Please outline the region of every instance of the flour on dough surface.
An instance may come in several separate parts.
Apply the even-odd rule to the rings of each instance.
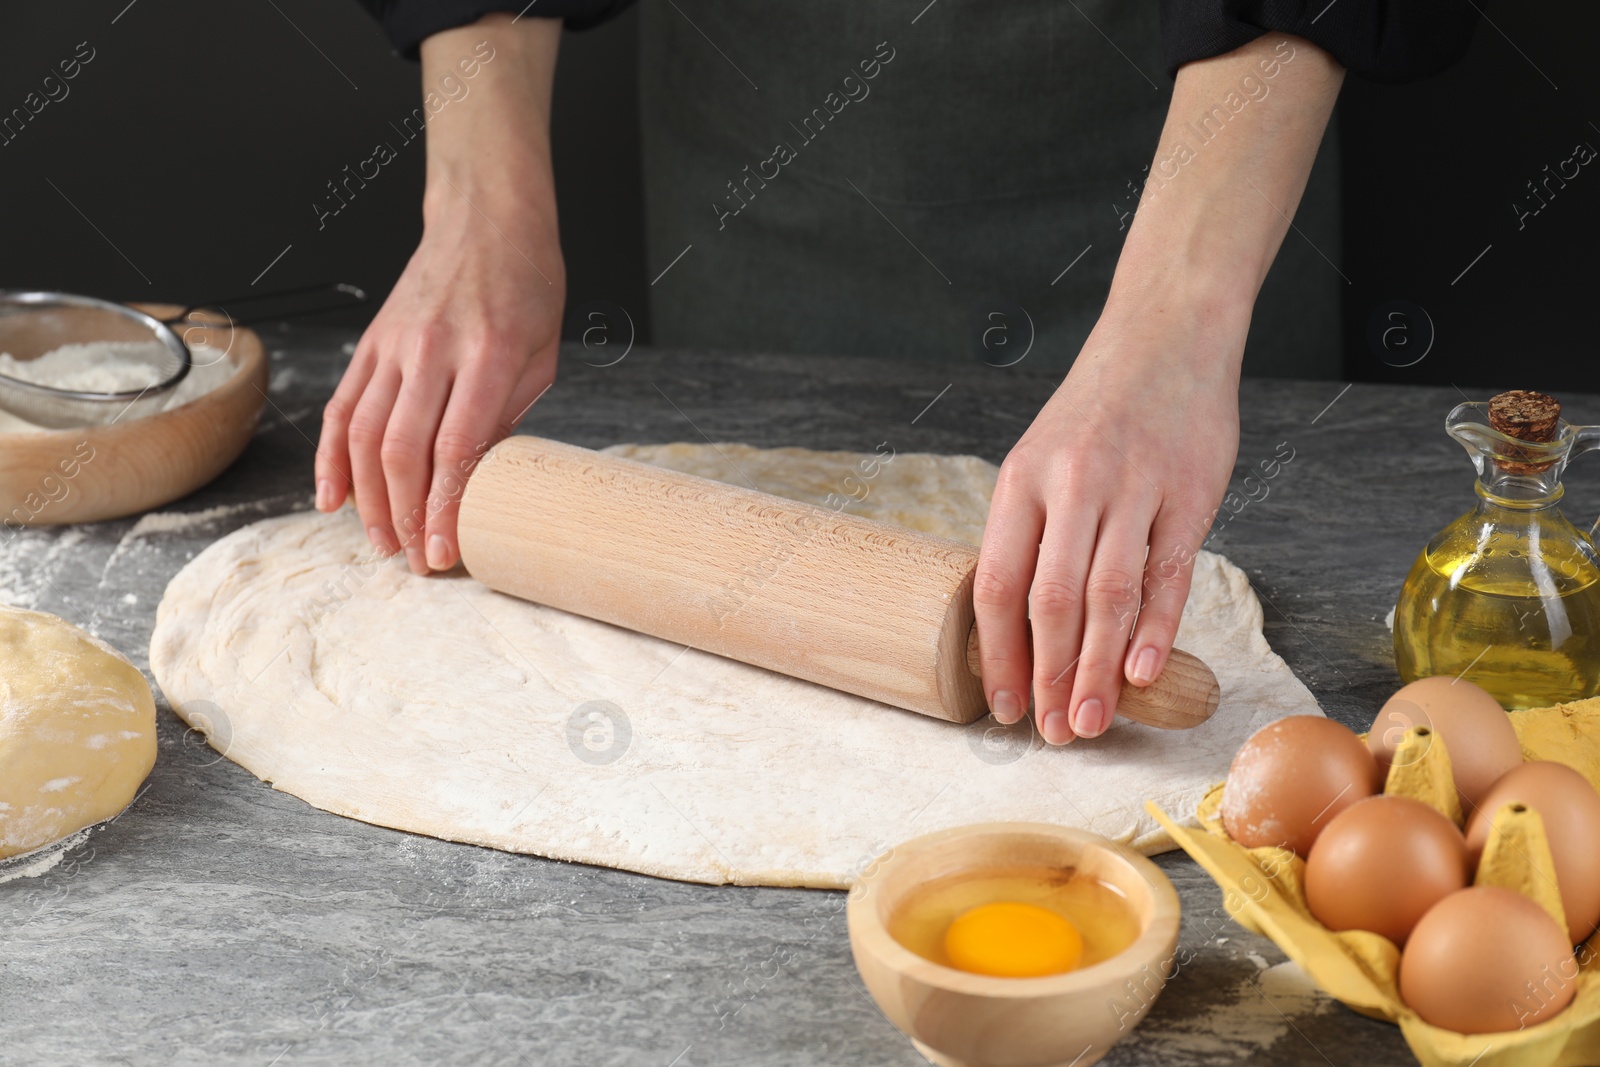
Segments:
[[[1190,813],[1251,731],[1286,714],[1321,714],[1313,698],[1261,636],[1261,610],[1243,573],[1219,556],[1201,552],[1178,643],[1213,665],[1224,692],[1216,717],[1192,731],[1167,732],[1120,720],[1101,738],[1048,748],[1024,725],[1001,729],[988,719],[961,727],[492,592],[462,573],[418,579],[399,561],[372,558],[354,512],[296,514],[252,524],[211,545],[173,579],[159,608],[151,652],[152,669],[174,708],[228,756],[268,782],[329,812],[441,838],[691,881],[843,888],[873,856],[897,842],[940,828],[986,820],[1035,820],[1081,826],[1152,853],[1172,846],[1142,808],[1148,798],[1174,813]],[[623,455],[819,503],[851,476],[868,491],[851,511],[978,543],[997,469],[976,458],[906,454],[867,467],[871,454],[721,446],[618,446]]]

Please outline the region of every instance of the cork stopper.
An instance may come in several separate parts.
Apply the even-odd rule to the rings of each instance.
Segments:
[[[1507,436],[1532,443],[1547,443],[1555,439],[1558,429],[1561,407],[1556,399],[1545,394],[1526,390],[1510,390],[1493,396],[1489,403],[1489,421],[1493,429]],[[1505,458],[1496,461],[1503,469],[1515,473],[1537,473],[1551,466],[1550,462],[1517,462],[1515,449],[1507,448]],[[1536,454],[1536,450],[1529,450],[1525,455],[1531,460]]]

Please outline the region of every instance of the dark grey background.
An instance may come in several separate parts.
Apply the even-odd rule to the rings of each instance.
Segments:
[[[262,289],[338,278],[365,286],[380,301],[404,265],[420,233],[423,148],[416,140],[320,232],[312,205],[329,181],[366,156],[417,103],[418,68],[393,56],[386,40],[354,0],[243,0],[225,5],[179,0],[86,0],[12,10],[0,46],[0,115],[8,113],[84,40],[96,50],[62,101],[47,105],[0,154],[0,194],[11,209],[0,254],[0,286],[63,289],[125,299],[200,299]],[[1600,167],[1587,167],[1519,231],[1512,204],[1544,167],[1568,157],[1579,140],[1600,147],[1593,41],[1600,37],[1600,7],[1568,3],[1490,6],[1467,60],[1437,79],[1397,88],[1350,81],[1339,106],[1345,205],[1344,276],[1346,376],[1357,380],[1600,389],[1588,304],[1598,275],[1591,260],[1600,214]],[[635,72],[636,12],[597,29],[565,37],[558,71],[554,138],[571,308],[602,299],[622,305],[649,339]],[[1399,325],[1387,352],[1369,342],[1369,324]],[[1428,357],[1408,367],[1390,367],[1426,348]],[[1402,319],[1384,318],[1392,301],[1404,301]]]

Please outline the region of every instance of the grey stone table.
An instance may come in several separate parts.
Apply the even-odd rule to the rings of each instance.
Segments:
[[[849,958],[841,893],[690,885],[454,844],[364,825],[317,811],[223,760],[163,706],[158,767],[134,804],[43,875],[0,883],[0,1064],[472,1064],[679,1067],[840,1064],[907,1067],[924,1062],[866,998]],[[1248,572],[1266,609],[1268,638],[1336,719],[1363,727],[1396,681],[1383,617],[1421,541],[1471,503],[1469,465],[1440,427],[1458,391],[1250,380],[1244,384],[1238,481],[1286,442],[1294,457],[1212,541]],[[562,376],[522,429],[586,445],[702,439],[823,448],[971,453],[999,462],[1055,384],[1024,365],[1008,368],[635,350],[618,364],[577,347],[565,354]],[[275,380],[261,427],[245,455],[213,485],[163,510],[189,517],[24,532],[0,545],[0,598],[76,620],[144,665],[156,607],[168,579],[210,541],[253,519],[309,507],[312,452],[322,407],[351,351],[349,333],[281,329],[266,332]],[[1185,902],[1181,968],[1147,1019],[1105,1062],[1120,1065],[1412,1063],[1395,1028],[1362,1018],[1310,989],[1274,946],[1227,921],[1216,888],[1177,852],[1159,858]],[[1595,397],[1568,397],[1569,411],[1595,422]],[[1592,516],[1597,495],[1588,491],[1572,512]]]

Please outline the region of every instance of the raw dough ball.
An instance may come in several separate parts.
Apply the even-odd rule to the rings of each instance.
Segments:
[[[62,619],[46,614],[0,606],[0,779],[0,859],[32,851],[118,814],[126,807],[154,765],[156,750],[154,700],[142,673],[114,650]]]

